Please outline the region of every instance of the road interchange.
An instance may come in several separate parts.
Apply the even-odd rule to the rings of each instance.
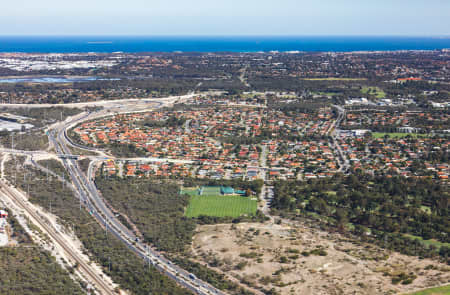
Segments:
[[[73,156],[73,148],[94,152],[102,152],[95,148],[83,146],[71,141],[67,133],[71,128],[85,121],[106,117],[114,114],[123,113],[145,112],[157,108],[166,107],[185,98],[179,97],[150,101],[146,100],[143,104],[134,101],[121,104],[114,102],[109,105],[103,104],[103,109],[87,110],[75,116],[67,118],[65,121],[54,124],[48,128],[47,134],[51,145],[63,163],[73,184],[73,188],[80,200],[80,207],[86,208],[91,214],[105,229],[109,233],[114,235],[132,251],[147,263],[153,265],[159,270],[178,283],[197,294],[225,294],[225,293],[200,280],[190,273],[173,264],[150,246],[140,242],[137,236],[120,222],[110,208],[105,204],[94,183],[94,164],[105,158],[105,153],[99,153],[103,156],[89,156],[92,160],[86,176],[81,170],[76,160]],[[346,165],[348,160],[344,157],[336,140],[336,129],[332,134],[335,147],[340,153],[343,161]],[[339,112],[338,118],[335,122],[333,129],[338,127],[346,112],[336,106]],[[31,152],[21,151],[27,155],[32,155],[43,151]],[[16,152],[13,150],[5,150],[4,152]],[[193,93],[184,97],[192,97]],[[345,171],[347,167],[340,167]]]
[[[115,236],[127,246],[132,251],[140,257],[147,263],[151,264],[176,282],[197,294],[207,295],[208,294],[226,294],[188,272],[175,265],[150,246],[139,241],[138,237],[118,220],[115,214],[108,208],[103,200],[100,196],[93,180],[93,169],[89,169],[88,177],[82,172],[75,159],[68,157],[60,157],[68,173],[80,200],[80,205],[86,208],[91,214],[105,229],[109,233]],[[94,151],[92,149],[81,146],[74,146],[67,136],[67,130],[72,127],[84,121],[107,116],[118,109],[115,107],[93,112],[82,113],[63,122],[54,125],[47,132],[50,141],[58,155],[70,155],[71,151],[68,146]],[[134,108],[130,104],[124,109],[122,104],[119,111],[124,112],[147,111],[149,107],[143,108]],[[174,102],[166,99],[166,101],[156,101],[152,106],[162,107]]]

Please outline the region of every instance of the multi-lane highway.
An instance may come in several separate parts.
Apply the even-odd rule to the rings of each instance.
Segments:
[[[83,173],[74,159],[62,157],[62,161],[73,183],[82,205],[89,210],[96,220],[104,226],[106,230],[122,241],[125,245],[148,263],[153,265],[159,270],[183,286],[198,294],[226,294],[209,284],[199,279],[194,275],[182,269],[174,264],[148,245],[141,242],[135,234],[122,224],[105,204],[98,192],[92,177],[92,169],[89,169],[88,177]],[[103,110],[96,112],[81,114],[69,119],[59,124],[55,124],[48,132],[49,139],[58,154],[63,155],[68,155],[72,153],[68,147],[72,144],[67,137],[67,129],[83,121],[106,116],[111,114],[111,110]],[[124,110],[121,105],[122,112],[130,112],[137,110],[129,106]],[[161,101],[158,106],[164,105]],[[76,146],[79,148],[85,148],[81,146]]]
[[[339,170],[342,172],[346,173],[347,171],[350,167],[350,162],[343,152],[338,140],[337,136],[338,136],[339,129],[338,128],[345,116],[345,109],[342,107],[337,105],[333,105],[333,107],[337,109],[338,113],[338,117],[333,126],[330,130],[332,129],[332,134],[331,134],[333,142],[332,141],[332,146],[335,150],[339,157],[338,158],[340,166]]]
[[[94,182],[94,162],[103,157],[93,157],[86,176],[81,170],[76,160],[71,156],[72,152],[69,147],[98,152],[96,148],[81,146],[71,141],[67,135],[67,130],[84,121],[100,118],[119,113],[144,112],[152,108],[168,106],[175,102],[195,95],[191,93],[183,97],[174,97],[160,100],[130,101],[114,102],[102,104],[103,109],[91,112],[86,111],[49,127],[47,134],[50,142],[61,159],[69,175],[80,201],[80,205],[87,209],[92,215],[107,231],[115,236],[147,263],[152,264],[159,270],[181,285],[198,294],[226,294],[175,265],[150,246],[141,242],[135,234],[121,223],[110,209],[99,194]],[[330,130],[333,142],[332,146],[340,157],[340,170],[344,172],[349,168],[349,162],[343,153],[337,139],[337,129],[344,117],[345,111],[341,106],[334,106],[338,111],[338,117]],[[32,155],[40,152],[30,152],[22,151],[27,155]],[[15,149],[4,152],[17,152]],[[267,189],[268,197],[272,191]],[[101,293],[110,294],[106,290]],[[99,282],[99,289],[103,288]],[[265,171],[265,167],[260,167]]]

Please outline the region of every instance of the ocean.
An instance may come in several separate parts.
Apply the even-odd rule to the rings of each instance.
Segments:
[[[77,52],[101,52],[105,53],[122,51],[123,52],[222,52],[296,51],[327,52],[376,51],[417,50],[430,50],[450,48],[450,37],[374,37],[354,36],[330,37],[290,36],[282,37],[268,36],[210,37],[187,36],[179,37],[168,36],[164,37],[118,36],[34,36],[0,36],[0,52],[64,53]]]

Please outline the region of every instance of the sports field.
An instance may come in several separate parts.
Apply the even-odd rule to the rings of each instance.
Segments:
[[[186,217],[197,217],[201,215],[220,217],[238,217],[242,215],[251,215],[256,213],[257,207],[257,200],[252,198],[235,195],[220,195],[220,188],[204,187],[201,195],[200,196],[197,189],[191,189],[183,190],[182,193],[188,193],[191,197],[190,201],[185,213]]]

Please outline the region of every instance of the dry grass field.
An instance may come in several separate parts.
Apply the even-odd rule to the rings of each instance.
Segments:
[[[203,262],[254,289],[274,290],[280,294],[389,294],[406,293],[428,287],[444,284],[450,282],[450,267],[432,260],[406,256],[379,248],[375,246],[350,240],[339,234],[332,234],[306,226],[305,224],[242,223],[234,225],[227,224],[199,226],[194,237],[192,248],[193,256],[197,261]]]

